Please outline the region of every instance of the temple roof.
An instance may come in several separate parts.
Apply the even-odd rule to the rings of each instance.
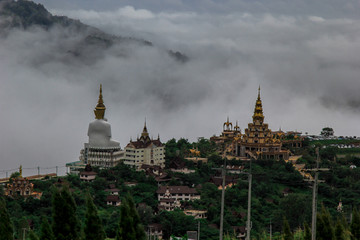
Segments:
[[[126,146],[129,147],[135,148],[137,149],[142,148],[146,148],[152,145],[156,146],[154,147],[159,147],[163,146],[163,145],[160,140],[160,136],[158,136],[158,138],[156,140],[150,139],[146,124],[146,119],[145,121],[143,130],[141,134],[141,137],[136,140],[138,141],[130,141],[130,143]]]

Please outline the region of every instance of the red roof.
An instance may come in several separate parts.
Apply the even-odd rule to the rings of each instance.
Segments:
[[[119,196],[115,195],[109,195],[108,197],[107,195],[106,201],[109,202],[120,202],[120,200]]]
[[[149,228],[153,229],[162,230],[162,225],[157,223],[152,223],[154,224],[149,224],[148,227]]]
[[[225,178],[225,185],[233,184],[237,183],[238,177],[226,175]],[[222,177],[218,177],[215,176],[211,177],[210,181],[208,181],[216,185],[217,186],[222,186]]]
[[[107,189],[104,191],[109,192],[119,192],[120,190],[116,188],[112,188],[114,189]]]
[[[141,148],[146,148],[150,146],[152,144],[156,146],[156,147],[160,147],[163,146],[163,145],[160,140],[156,140],[144,141],[146,142],[139,140],[135,141],[131,141],[129,144],[128,143],[126,147],[130,147],[138,149]]]
[[[81,174],[79,175],[93,176],[98,174],[95,172],[89,171],[91,172],[84,171],[79,173]]]
[[[175,199],[171,198],[164,198],[160,199],[160,202],[164,202],[169,203],[175,202]]]

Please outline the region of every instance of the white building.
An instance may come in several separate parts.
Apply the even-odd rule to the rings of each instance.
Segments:
[[[131,141],[125,148],[125,154],[123,159],[125,164],[132,166],[138,169],[144,164],[149,165],[154,165],[162,167],[166,166],[165,165],[165,160],[164,147],[161,142],[159,137],[155,140],[150,139],[145,122],[144,128],[140,138],[137,139],[137,141]]]
[[[88,143],[84,143],[84,148],[80,152],[80,162],[70,163],[66,165],[70,167],[71,172],[75,172],[77,168],[82,167],[87,164],[89,164],[92,166],[98,166],[104,168],[108,168],[113,167],[119,163],[123,157],[124,151],[121,150],[119,142],[115,141],[111,138],[111,126],[108,122],[106,118],[104,118],[106,108],[103,101],[102,91],[102,87],[100,84],[100,90],[98,103],[94,111],[95,115],[95,120],[90,123],[88,129],[88,136],[89,138]]]
[[[158,209],[161,210],[172,211],[176,208],[180,208],[181,206],[180,200],[181,201],[187,201],[200,200],[200,195],[195,188],[190,188],[187,186],[160,186],[157,191],[157,195],[159,203],[158,205]]]

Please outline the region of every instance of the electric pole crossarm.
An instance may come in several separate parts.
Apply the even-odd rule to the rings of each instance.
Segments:
[[[323,172],[330,171],[330,169],[328,168],[317,168],[313,169],[307,169],[304,171],[311,172]]]

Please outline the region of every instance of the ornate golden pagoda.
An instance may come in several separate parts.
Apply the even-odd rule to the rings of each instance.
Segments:
[[[281,141],[273,136],[272,131],[268,128],[268,124],[264,123],[264,119],[262,103],[260,95],[260,85],[258,91],[258,96],[256,102],[254,110],[253,118],[253,122],[248,124],[248,128],[246,128],[240,140],[237,140],[237,148],[236,155],[241,156],[239,157],[270,159],[282,159],[287,160],[289,157],[289,151],[281,149],[282,145]]]

